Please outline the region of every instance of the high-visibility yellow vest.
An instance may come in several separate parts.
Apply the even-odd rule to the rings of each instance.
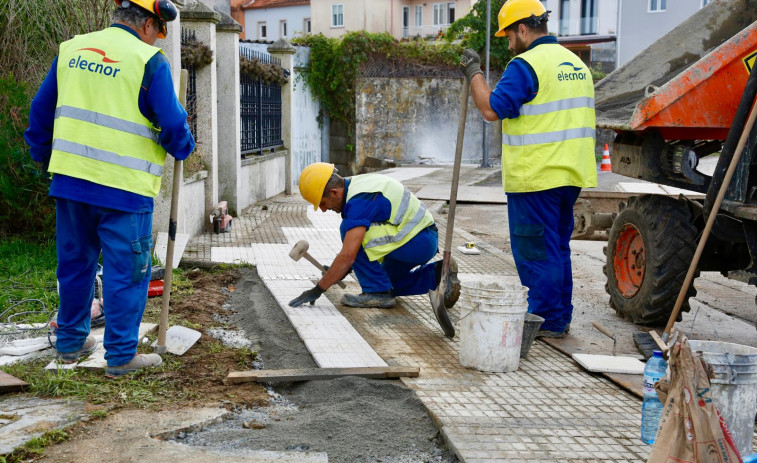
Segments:
[[[75,37],[61,44],[57,64],[57,76],[58,94],[49,171],[154,198],[159,191],[166,152],[158,143],[158,132],[139,110],[138,100],[146,63],[157,53],[162,51],[139,40],[127,31],[116,27],[110,27],[103,30]]]
[[[347,194],[346,201],[361,193],[375,193],[380,192],[391,204],[391,211],[389,221],[371,224],[363,238],[362,245],[370,261],[382,260],[384,256],[401,247],[421,231],[434,223],[431,214],[426,208],[406,187],[396,180],[380,174],[364,174],[352,177]]]
[[[506,192],[534,192],[564,186],[593,187],[597,185],[596,163],[594,154],[595,140],[594,88],[591,73],[582,60],[561,45],[548,43],[539,45],[519,55],[533,68],[538,79],[538,92],[535,98],[521,107],[519,117],[502,121],[503,142],[502,151],[502,166],[503,186]]]

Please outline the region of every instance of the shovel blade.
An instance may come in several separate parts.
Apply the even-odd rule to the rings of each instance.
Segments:
[[[455,333],[455,329],[448,315],[444,302],[445,282],[446,278],[442,278],[442,282],[437,289],[429,292],[430,301],[437,321],[441,327],[445,335],[450,339],[454,337]]]
[[[195,330],[180,326],[172,326],[166,330],[166,351],[175,355],[180,356],[192,347],[201,336],[201,333]],[[152,347],[157,346],[157,340],[152,343]]]

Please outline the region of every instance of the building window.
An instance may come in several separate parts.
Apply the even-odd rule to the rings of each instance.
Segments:
[[[259,22],[258,25],[258,38],[261,39],[266,39],[267,37],[267,26],[266,22]]]
[[[447,8],[447,24],[452,24],[455,20],[455,3],[448,3]]]
[[[423,9],[422,5],[416,5],[415,8],[415,26],[419,27],[422,26],[422,9]]]
[[[581,34],[584,35],[597,33],[597,0],[581,0]]]
[[[405,29],[409,27],[409,6],[403,6],[402,15],[402,24]]]
[[[287,32],[287,21],[285,20],[281,20],[280,22],[280,26],[279,30],[280,36],[284,38],[288,37]]]
[[[333,4],[332,7],[332,27],[344,27],[344,4]]]
[[[562,36],[569,35],[570,31],[570,0],[560,0],[559,13],[559,28],[558,35]]]
[[[303,30],[305,34],[310,34],[311,32],[311,19],[309,18],[305,18],[303,21]]]
[[[649,0],[649,12],[662,12],[666,11],[666,0]]]
[[[446,5],[441,3],[434,3],[433,6],[433,25],[437,26],[445,24],[445,20],[444,13]]]

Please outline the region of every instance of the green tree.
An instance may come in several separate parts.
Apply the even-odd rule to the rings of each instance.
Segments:
[[[444,39],[448,41],[461,40],[462,48],[471,48],[478,52],[482,60],[482,65],[485,65],[486,27],[486,20],[487,0],[478,0],[473,6],[468,14],[454,22],[449,28]],[[503,71],[512,56],[508,49],[508,42],[506,38],[494,36],[498,29],[497,14],[506,0],[491,0],[491,7],[490,70]]]

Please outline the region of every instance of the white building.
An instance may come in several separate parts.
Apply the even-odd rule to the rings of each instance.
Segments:
[[[252,40],[278,41],[281,37],[290,40],[296,35],[311,33],[311,17],[310,0],[250,0],[241,6],[244,13],[244,38]]]

